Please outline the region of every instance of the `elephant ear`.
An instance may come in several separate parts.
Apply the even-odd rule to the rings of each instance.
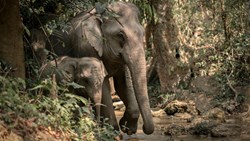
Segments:
[[[74,81],[75,77],[75,72],[77,67],[77,63],[78,63],[76,59],[77,58],[72,58],[65,56],[64,57],[63,55],[62,60],[58,60],[58,74],[57,72],[59,80],[64,80],[62,81],[70,82]]]
[[[87,38],[87,40],[92,47],[97,51],[99,56],[101,57],[103,54],[103,38],[100,26],[100,20],[98,20],[95,16],[91,16],[90,18],[82,23],[83,36]]]

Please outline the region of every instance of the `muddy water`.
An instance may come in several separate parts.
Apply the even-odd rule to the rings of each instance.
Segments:
[[[176,123],[184,125],[189,123],[184,120],[177,119],[169,116],[166,116],[162,117],[155,117],[153,118],[155,125],[155,131],[153,134],[149,135],[145,135],[142,130],[142,121],[141,117],[139,120],[139,124],[137,134],[133,135],[129,135],[123,134],[123,141],[250,141],[250,132],[245,132],[245,134],[240,135],[236,137],[224,137],[218,138],[203,136],[184,135],[172,137],[167,135],[164,135],[164,129],[172,124],[176,124]],[[246,122],[249,124],[240,123],[238,124],[242,124],[242,130],[249,129],[250,131],[250,122]],[[116,113],[118,120],[120,119],[123,114],[124,113],[120,111],[116,111]]]

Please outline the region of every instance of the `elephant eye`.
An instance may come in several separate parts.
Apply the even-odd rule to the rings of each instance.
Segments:
[[[125,33],[123,31],[119,31],[121,32],[118,32],[116,36],[117,36],[118,40],[120,46],[123,47],[125,43],[126,37]]]
[[[121,31],[117,33],[117,35],[119,38],[123,38],[124,40],[124,33]]]

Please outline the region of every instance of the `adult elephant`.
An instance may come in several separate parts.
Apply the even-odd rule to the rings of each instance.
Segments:
[[[97,120],[99,123],[100,119],[101,100],[102,96],[102,87],[104,79],[107,74],[107,73],[103,64],[100,60],[92,57],[72,58],[67,56],[63,56],[58,58],[57,59],[42,65],[39,72],[40,72],[41,78],[42,79],[55,76],[55,79],[57,83],[64,83],[76,82],[76,83],[81,85],[83,87],[76,88],[78,89],[70,88],[70,89],[73,93],[86,98],[90,98],[93,103],[95,104],[95,108]]]
[[[55,34],[50,37],[50,42],[47,42],[47,48],[54,51],[58,55],[68,55],[74,57],[95,57],[102,60],[107,70],[108,74],[104,81],[102,102],[105,106],[102,107],[101,112],[104,117],[109,119],[108,122],[113,125],[118,131],[120,126],[118,126],[112,105],[112,101],[110,93],[108,77],[113,77],[115,89],[117,93],[125,104],[126,108],[125,112],[119,123],[122,131],[128,134],[134,134],[137,130],[137,124],[140,112],[144,121],[143,130],[145,134],[151,134],[154,130],[154,126],[150,108],[147,90],[146,67],[145,55],[143,46],[144,34],[144,29],[140,23],[139,18],[139,10],[134,4],[123,2],[114,2],[105,7],[97,6],[90,11],[81,13],[69,21],[69,26],[63,30],[64,32],[54,32]],[[63,42],[64,48],[62,48],[60,42]]]

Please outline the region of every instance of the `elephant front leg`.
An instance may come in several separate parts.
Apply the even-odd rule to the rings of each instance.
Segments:
[[[123,102],[126,107],[124,114],[119,123],[120,127],[123,132],[129,134],[127,135],[135,134],[137,130],[138,124],[138,119],[140,114],[139,109],[134,92],[132,84],[131,76],[128,69],[126,67],[125,70],[121,72],[120,72],[114,76],[114,84],[116,92],[119,96]]]
[[[112,100],[110,92],[110,87],[109,78],[106,77],[104,80],[103,87],[102,99],[102,103],[103,105],[101,107],[101,119],[103,122],[107,122],[114,127],[115,130],[119,131],[119,127],[117,121],[114,111]],[[106,120],[108,121],[103,121]]]

